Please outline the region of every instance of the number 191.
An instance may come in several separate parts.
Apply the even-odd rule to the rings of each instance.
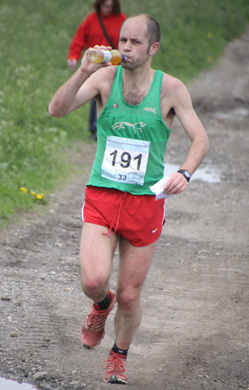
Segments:
[[[123,152],[120,157],[121,163],[120,161],[120,166],[124,168],[126,168],[130,167],[132,161],[132,157],[130,153],[126,152]],[[133,160],[137,162],[137,166],[136,170],[139,171],[141,166],[142,154],[138,154],[140,155],[135,156]],[[115,166],[118,152],[119,151],[115,150],[111,153],[110,152],[110,156],[113,156],[112,161],[112,166]]]

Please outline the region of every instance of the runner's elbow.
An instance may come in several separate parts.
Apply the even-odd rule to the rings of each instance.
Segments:
[[[59,118],[63,116],[64,115],[66,115],[61,112],[62,111],[57,109],[59,108],[52,102],[49,104],[48,111],[51,116]]]
[[[204,154],[206,155],[208,153],[209,147],[209,140],[207,135],[206,135],[204,143]]]

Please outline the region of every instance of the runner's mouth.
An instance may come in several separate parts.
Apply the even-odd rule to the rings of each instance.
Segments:
[[[122,62],[128,63],[126,62],[130,62],[131,59],[129,57],[125,56],[125,60]]]

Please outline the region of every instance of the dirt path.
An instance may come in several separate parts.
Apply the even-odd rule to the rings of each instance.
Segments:
[[[221,179],[217,184],[194,179],[185,193],[166,201],[166,224],[159,242],[155,258],[143,292],[144,314],[142,324],[130,352],[128,362],[128,389],[207,390],[247,390],[249,383],[249,296],[248,281],[249,259],[248,197],[249,111],[249,30],[242,38],[230,44],[220,62],[212,71],[204,74],[190,88],[196,108],[207,130],[211,143],[210,151],[202,166],[214,169]],[[0,376],[30,383],[41,389],[68,390],[117,388],[117,385],[107,385],[102,382],[101,362],[106,359],[113,342],[113,312],[108,320],[106,336],[102,344],[94,352],[81,349],[80,340],[81,325],[90,308],[81,292],[79,270],[79,240],[81,228],[80,216],[84,187],[89,173],[87,169],[51,201],[46,212],[39,216],[29,216],[26,221],[7,232],[0,232],[1,257],[0,262],[1,281],[0,304],[1,309],[0,324]],[[185,137],[176,123],[168,148],[166,162],[180,164],[188,148]],[[81,165],[91,161],[96,145],[82,145]],[[115,289],[117,262],[116,254],[111,285]]]

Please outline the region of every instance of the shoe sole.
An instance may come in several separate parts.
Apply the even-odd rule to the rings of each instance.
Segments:
[[[127,381],[120,379],[118,379],[116,375],[112,375],[108,380],[102,380],[106,383],[117,384],[123,384],[123,385],[127,384]]]
[[[82,347],[88,350],[94,349],[94,347],[92,348],[85,344],[83,344]]]
[[[82,347],[88,350],[92,350],[96,348],[96,347],[100,345],[105,335],[105,332],[102,336],[102,338],[93,346],[92,347],[86,344],[82,344]]]

